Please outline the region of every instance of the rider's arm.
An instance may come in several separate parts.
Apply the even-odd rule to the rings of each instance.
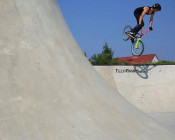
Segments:
[[[149,7],[144,7],[144,9],[141,15],[139,20],[139,24],[141,24],[143,19],[143,18],[149,10]]]
[[[155,13],[154,12],[151,16],[150,21],[150,27],[152,27],[153,22],[153,18]]]

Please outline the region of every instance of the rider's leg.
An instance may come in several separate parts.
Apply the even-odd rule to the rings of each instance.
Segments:
[[[142,20],[141,24],[139,24],[140,16],[141,15],[136,12],[134,12],[134,15],[137,21],[137,25],[130,31],[133,32],[135,34],[136,34],[141,30],[144,25],[144,21]]]
[[[143,23],[139,24],[139,20],[141,15],[140,11],[139,13],[137,9],[134,11],[134,15],[137,21],[137,25],[129,32],[126,34],[130,37],[129,38],[133,40],[134,39],[136,34],[141,30],[144,25],[143,19],[142,22]]]
[[[131,31],[127,33],[129,37],[134,38],[135,38],[135,35],[141,30],[144,25],[144,24],[143,20],[142,23],[135,26]]]
[[[142,23],[135,26],[131,31],[132,32],[136,34],[141,30],[144,25],[144,24],[143,20]]]

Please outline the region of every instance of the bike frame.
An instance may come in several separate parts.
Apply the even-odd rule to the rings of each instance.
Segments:
[[[146,30],[142,28],[141,30],[141,34],[138,33],[139,37],[136,38],[141,38],[141,37],[146,35],[150,30],[151,29]]]
[[[146,35],[150,30],[151,29],[146,30],[142,28],[141,30],[141,34],[138,33],[138,35],[140,36],[136,37],[137,40],[136,45],[138,49],[140,46],[138,46],[139,41],[141,41],[141,37]]]

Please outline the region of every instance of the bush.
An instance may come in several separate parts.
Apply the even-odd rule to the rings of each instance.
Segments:
[[[156,64],[169,65],[174,65],[175,63],[175,61],[169,61],[163,60],[159,60]]]

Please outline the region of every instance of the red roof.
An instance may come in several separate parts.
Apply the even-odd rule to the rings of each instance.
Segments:
[[[126,64],[138,64],[152,62],[153,58],[158,56],[154,55],[156,54],[150,54],[148,55],[134,56],[129,57],[125,57],[117,58],[117,61],[124,61],[128,63]]]

